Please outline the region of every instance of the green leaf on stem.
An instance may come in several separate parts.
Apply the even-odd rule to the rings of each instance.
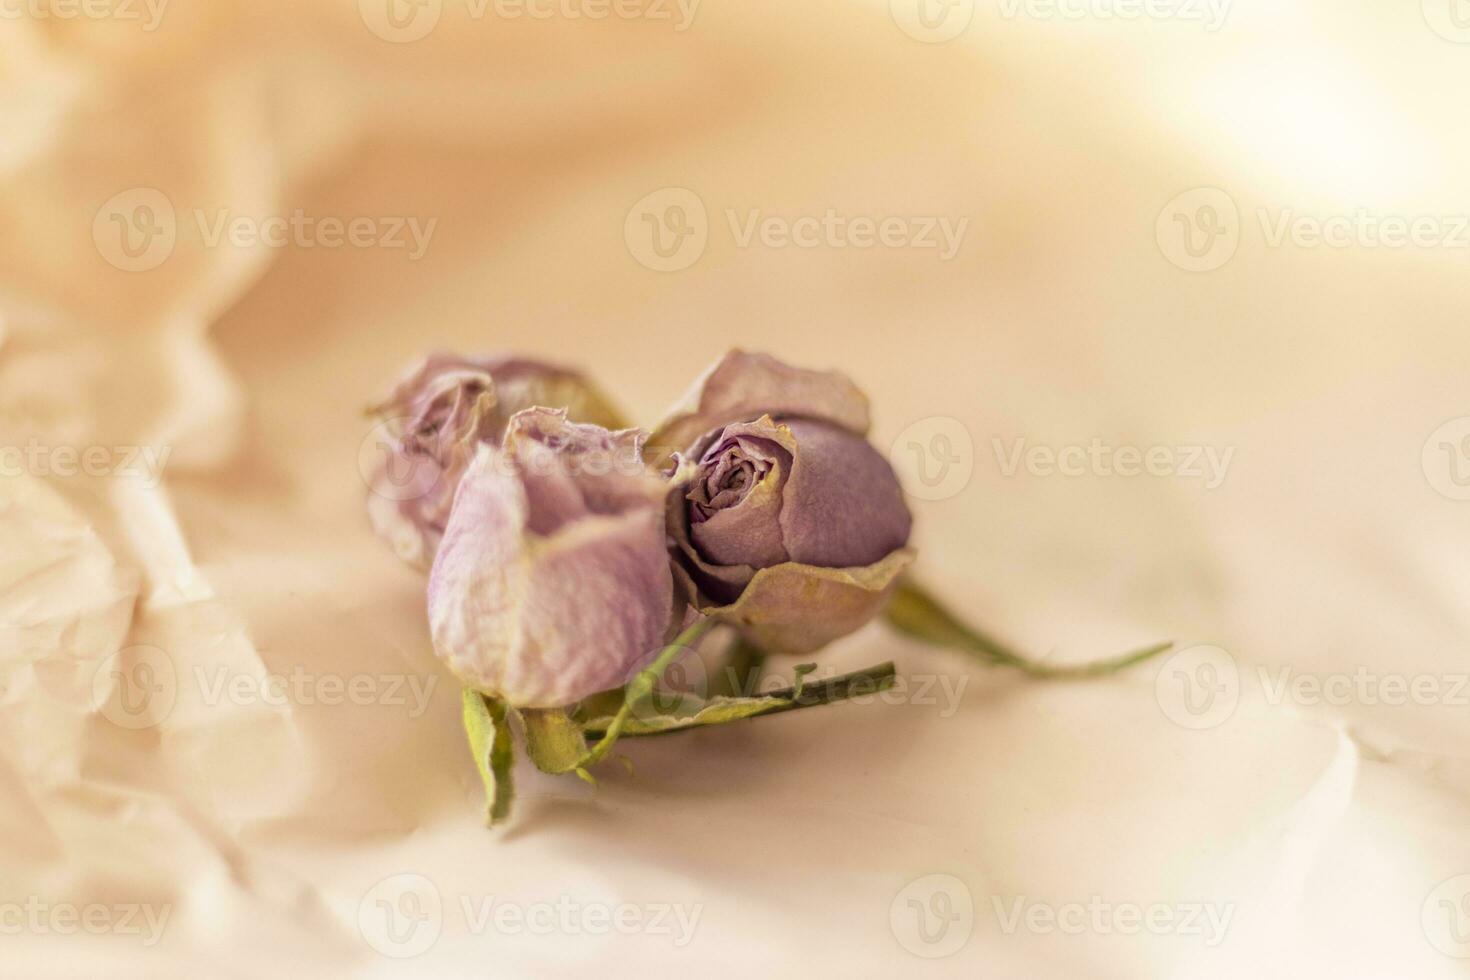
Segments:
[[[706,700],[686,701],[678,714],[654,714],[636,710],[623,720],[618,732],[624,737],[650,736],[715,725],[833,703],[876,694],[892,686],[896,672],[893,663],[888,663],[819,681],[807,680],[810,670],[799,668],[795,685],[752,697],[731,697],[719,696]],[[602,737],[614,724],[614,717],[587,715],[581,723],[588,738]]]
[[[606,757],[622,733],[637,706],[644,702],[652,693],[655,685],[669,665],[701,638],[715,623],[710,619],[702,619],[685,630],[660,652],[650,664],[636,675],[624,688],[623,702],[601,733],[601,739],[578,762],[575,768],[581,773]]]
[[[898,585],[885,611],[886,620],[899,632],[930,644],[964,650],[993,664],[1011,667],[1040,678],[1083,678],[1109,675],[1127,668],[1172,648],[1172,642],[1156,644],[1116,657],[1084,664],[1052,666],[1031,659],[1007,647],[995,639],[968,626],[946,608],[926,590],[911,579],[905,578]]]
[[[512,777],[513,747],[507,708],[503,701],[466,688],[462,693],[464,725],[476,766],[484,784],[487,802],[487,822],[491,827],[502,823],[509,815],[514,794]]]

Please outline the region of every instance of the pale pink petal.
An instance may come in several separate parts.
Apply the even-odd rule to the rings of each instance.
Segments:
[[[767,354],[732,350],[715,363],[694,385],[653,434],[649,444],[648,458],[660,464],[676,453],[685,452],[700,436],[726,424],[751,421],[765,414],[775,418],[798,417],[821,419],[863,435],[870,427],[868,399],[849,378],[839,372],[810,370],[792,367]]]

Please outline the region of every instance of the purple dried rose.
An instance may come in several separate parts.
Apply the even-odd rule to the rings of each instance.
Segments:
[[[372,410],[381,419],[377,449],[380,454],[364,470],[369,484],[368,511],[373,527],[407,563],[426,568],[432,560],[447,523],[457,485],[482,444],[498,446],[512,415],[533,405],[566,409],[571,420],[618,428],[624,424],[619,414],[599,391],[577,372],[543,362],[507,356],[464,357],[448,353],[432,354],[399,383],[388,398]]]
[[[880,609],[914,552],[906,547],[912,523],[900,485],[888,461],[867,441],[868,411],[866,398],[844,375],[795,369],[767,355],[733,351],[720,360],[695,386],[685,402],[653,436],[654,458],[676,460],[675,489],[668,500],[668,525],[680,581],[697,610],[736,625],[762,647],[783,652],[806,653],[860,627]]]
[[[660,652],[673,616],[675,595],[663,521],[667,482],[642,465],[643,432],[570,423],[566,411],[532,408],[512,417],[501,450],[482,446],[464,474],[430,574],[427,598],[434,650],[468,686],[520,708],[557,708],[624,683]]]

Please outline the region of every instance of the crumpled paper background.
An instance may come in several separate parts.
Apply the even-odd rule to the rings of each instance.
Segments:
[[[636,973],[1037,977],[1453,977],[1470,950],[1468,693],[1470,334],[1466,329],[1470,143],[1462,123],[1470,34],[1452,0],[1372,8],[1315,1],[1231,4],[1218,31],[1184,16],[1107,17],[1108,4],[717,3],[642,3],[600,20],[574,2],[541,19],[505,5],[177,1],[68,17],[39,3],[9,7],[0,30],[0,446],[0,916],[6,976],[542,976]],[[906,694],[625,746],[635,770],[607,767],[599,790],[521,770],[516,826],[488,833],[452,681],[429,652],[420,575],[400,565],[367,529],[360,464],[375,435],[360,410],[425,349],[516,349],[584,364],[645,425],[731,344],[850,372],[874,397],[876,436],[909,481],[925,580],[982,626],[1054,660],[1079,660],[1170,637],[1183,653],[1113,680],[1032,683],[870,627],[823,654],[823,672],[898,660]],[[825,231],[811,248],[782,241],[780,227],[829,212],[851,219],[968,220],[958,250],[854,243]],[[1344,245],[1272,237],[1279,222],[1363,214],[1434,219],[1435,243],[1388,248],[1355,225]],[[1168,474],[1125,477],[1092,462],[1068,476],[1023,453],[1093,445],[1165,448]],[[1191,446],[1230,460],[1217,481],[1188,471]],[[429,233],[420,254],[387,241],[412,220]],[[316,231],[257,235],[299,213]],[[744,239],[755,211],[778,227]]]

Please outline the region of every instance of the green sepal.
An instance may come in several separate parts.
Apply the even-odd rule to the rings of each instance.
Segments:
[[[520,709],[524,728],[527,755],[541,772],[557,774],[575,770],[587,751],[587,745],[581,727],[570,717],[565,709]]]
[[[507,707],[501,700],[466,688],[462,693],[464,725],[476,766],[484,784],[487,803],[487,822],[491,827],[503,823],[510,813],[514,794],[512,774],[513,746]]]

